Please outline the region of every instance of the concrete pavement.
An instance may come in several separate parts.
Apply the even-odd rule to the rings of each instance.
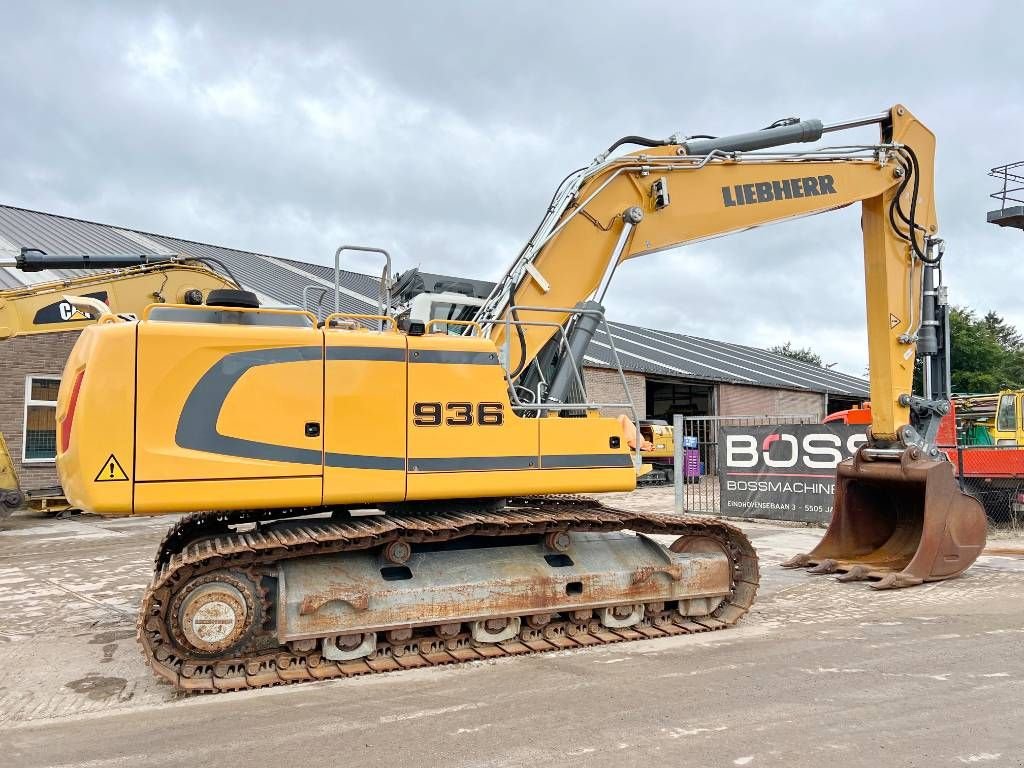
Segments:
[[[1024,737],[1018,718],[1024,682],[1024,561],[1015,556],[986,556],[961,579],[880,594],[861,584],[846,585],[777,568],[779,561],[814,544],[820,530],[745,523],[762,559],[762,589],[753,611],[737,628],[728,631],[229,695],[184,697],[151,678],[134,645],[134,610],[148,575],[150,558],[168,520],[105,521],[85,516],[73,521],[16,518],[0,535],[0,764],[14,768],[45,766],[268,766],[281,764],[390,766],[527,766],[542,765],[847,766],[1024,765]],[[671,493],[650,488],[618,502],[670,509]]]

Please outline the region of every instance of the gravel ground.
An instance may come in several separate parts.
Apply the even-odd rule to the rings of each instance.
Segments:
[[[1024,737],[1017,722],[1024,674],[1020,651],[1024,629],[1024,541],[1003,539],[960,579],[885,594],[778,568],[780,560],[814,545],[821,529],[742,522],[762,561],[762,590],[749,617],[729,631],[238,694],[184,697],[150,677],[134,642],[135,609],[149,574],[151,555],[170,519],[108,520],[85,516],[68,521],[15,516],[0,533],[0,763],[6,766],[262,766],[294,761],[374,766],[651,765],[849,766],[1024,765]],[[657,488],[604,499],[613,505],[671,511],[672,489]]]

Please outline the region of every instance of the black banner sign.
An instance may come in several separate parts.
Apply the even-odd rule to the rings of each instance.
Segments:
[[[831,516],[837,464],[850,456],[866,441],[865,427],[837,424],[807,424],[719,428],[717,457],[720,488],[720,513],[727,516],[814,522],[827,522]]]

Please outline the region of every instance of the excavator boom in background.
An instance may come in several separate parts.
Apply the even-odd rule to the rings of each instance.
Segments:
[[[636,414],[626,394],[620,403],[594,403],[586,395],[579,369],[590,339],[605,322],[602,302],[617,267],[631,259],[711,237],[862,202],[873,415],[872,439],[841,475],[827,563],[812,553],[805,561],[898,586],[957,574],[972,563],[984,541],[984,518],[976,502],[952,487],[951,467],[932,447],[933,420],[944,404],[910,393],[915,353],[921,351],[929,376],[937,366],[931,287],[940,255],[932,198],[933,136],[903,106],[882,114],[825,127],[820,121],[785,121],[751,133],[713,139],[623,139],[561,184],[536,231],[471,319],[390,316],[314,315],[207,300],[205,306],[151,305],[137,321],[105,316],[83,332],[65,368],[58,400],[58,469],[70,499],[99,515],[151,515],[188,512],[164,538],[140,614],[139,641],[154,672],[186,691],[236,689],[723,628],[738,622],[754,600],[759,580],[756,553],[740,530],[714,519],[618,511],[573,494],[632,490],[640,467]],[[874,123],[882,130],[879,144],[793,151],[775,148]],[[631,411],[630,430],[599,410],[613,405]],[[613,154],[627,143],[643,145],[639,152]],[[650,534],[675,537],[667,547]]]

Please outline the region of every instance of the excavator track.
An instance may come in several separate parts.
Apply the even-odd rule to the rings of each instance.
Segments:
[[[309,518],[310,510],[197,513],[181,519],[167,534],[157,555],[154,578],[143,599],[136,632],[145,658],[155,674],[183,691],[217,692],[361,675],[723,629],[736,623],[752,605],[759,582],[758,561],[751,543],[738,528],[711,518],[637,513],[608,508],[591,500],[554,498],[519,500],[499,512],[458,511],[438,514],[397,514]],[[382,633],[373,651],[363,658],[341,661],[325,659],[317,643],[281,643],[274,634],[272,591],[265,584],[283,560],[391,547],[396,542],[432,546],[467,537],[516,537],[574,533],[628,532],[680,536],[673,548],[683,541],[709,541],[726,553],[731,564],[731,590],[707,616],[685,616],[661,603],[645,603],[643,619],[630,627],[610,628],[597,621],[590,610],[531,615],[525,610],[519,633],[504,642],[477,643],[462,624],[445,624]],[[204,655],[187,651],[179,628],[168,617],[180,614],[189,593],[201,589],[205,578],[214,573],[239,587],[259,620],[243,637],[233,639],[230,653]],[[294,517],[285,527],[277,524]]]

